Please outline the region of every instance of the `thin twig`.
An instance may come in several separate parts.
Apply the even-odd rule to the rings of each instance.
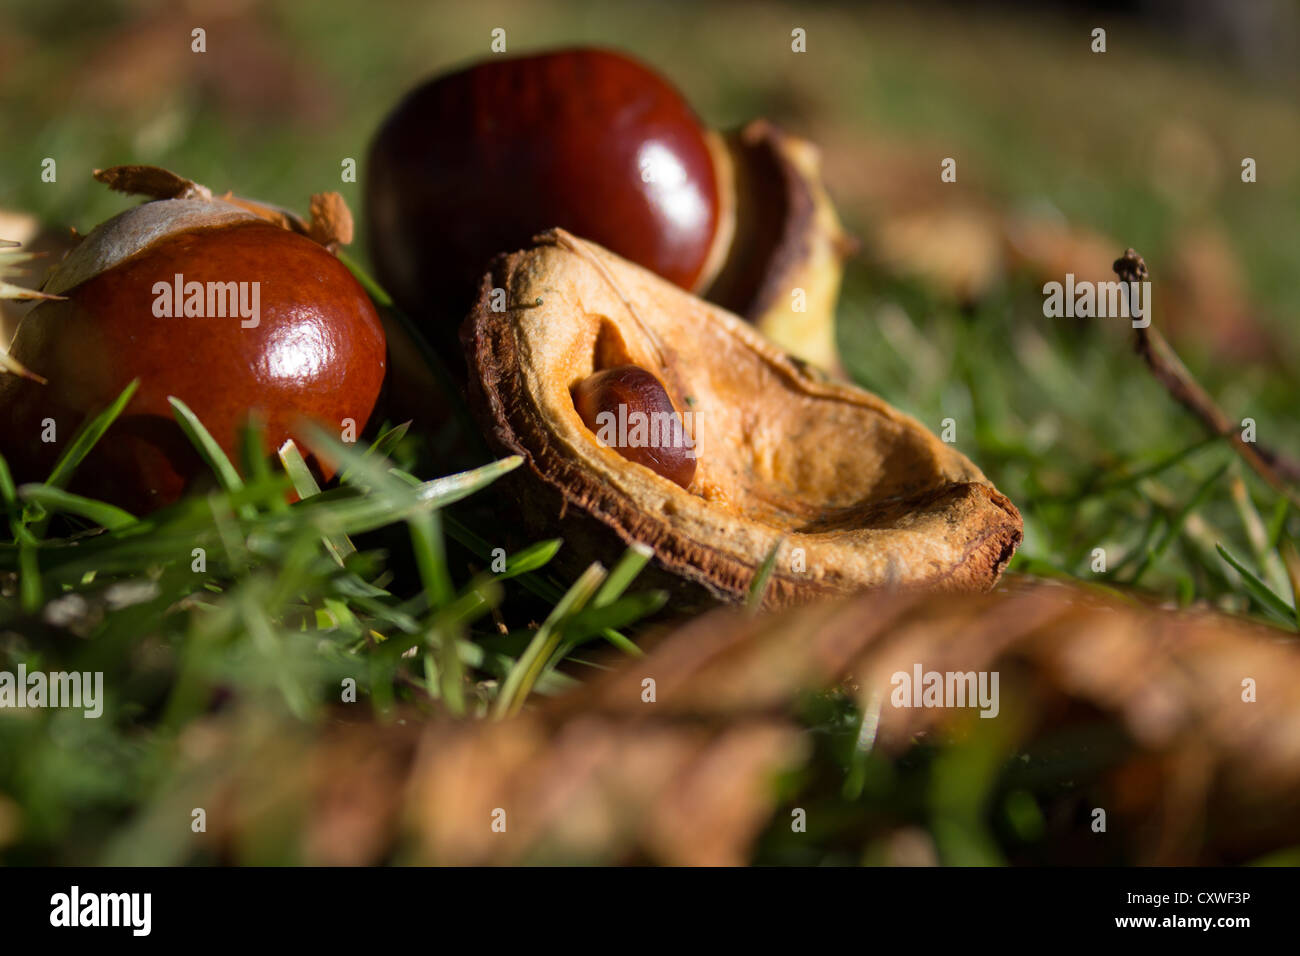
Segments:
[[[1239,425],[1230,418],[1195,379],[1161,333],[1149,321],[1145,327],[1135,326],[1135,348],[1156,378],[1176,401],[1198,418],[1210,433],[1228,440],[1247,464],[1271,487],[1299,506],[1300,496],[1290,485],[1300,481],[1300,464],[1261,444],[1244,440]],[[1121,282],[1142,282],[1148,280],[1148,270],[1142,257],[1130,248],[1112,265]]]

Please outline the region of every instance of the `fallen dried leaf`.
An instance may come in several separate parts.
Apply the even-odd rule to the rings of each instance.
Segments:
[[[704,615],[659,639],[648,657],[627,662],[576,691],[507,721],[335,725],[316,740],[270,733],[252,748],[232,737],[207,759],[208,805],[226,808],[209,838],[226,859],[274,822],[300,819],[299,850],[308,862],[599,863],[739,864],[750,860],[756,836],[777,817],[776,774],[806,764],[811,751],[793,713],[801,693],[838,688],[880,708],[875,746],[890,754],[904,754],[921,734],[932,741],[960,741],[978,721],[970,709],[893,707],[891,677],[896,671],[999,671],[1006,761],[1047,736],[1101,721],[1117,733],[1115,746],[1089,755],[1100,763],[1088,788],[1072,799],[1100,800],[1131,863],[1239,862],[1300,839],[1300,646],[1286,633],[1214,613],[1175,613],[1052,583],[1020,583],[985,595],[873,594],[757,617],[727,608]],[[887,823],[874,832],[891,858],[931,861],[934,849],[893,847]],[[643,700],[647,677],[655,680],[655,702]],[[1247,678],[1257,687],[1253,703],[1242,698]],[[492,829],[497,810],[504,811],[505,832]],[[1064,842],[1060,853],[1078,852],[1076,842]]]

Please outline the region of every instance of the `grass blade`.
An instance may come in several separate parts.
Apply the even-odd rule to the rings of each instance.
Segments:
[[[514,554],[506,557],[504,570],[493,574],[499,580],[506,580],[537,571],[544,567],[551,561],[562,546],[564,540],[557,538],[543,540],[527,546]]]
[[[1289,537],[1279,543],[1279,550],[1286,570],[1292,598],[1292,604],[1296,611],[1296,620],[1297,628],[1300,629],[1300,554]]]
[[[751,585],[746,601],[746,607],[755,611],[761,608],[772,576],[781,547],[784,542],[784,538],[778,539],[756,573]]]
[[[1227,549],[1221,543],[1215,546],[1221,557],[1240,574],[1244,583],[1251,594],[1263,608],[1276,616],[1293,628],[1297,626],[1297,612],[1274,592]]]
[[[257,485],[273,477],[266,452],[266,431],[264,419],[256,413],[251,413],[239,432],[241,464],[248,479],[247,484]],[[267,506],[271,511],[284,512],[289,506],[284,494],[277,494],[268,501]]]
[[[363,454],[363,457],[369,460],[382,460],[387,458],[389,454],[406,435],[412,422],[408,421],[389,429],[379,436]],[[346,469],[339,478],[340,485],[350,483],[353,477],[353,469]]]
[[[289,438],[279,448],[277,454],[300,499],[307,499],[320,494],[321,490],[304,458],[293,440]]]
[[[659,611],[667,602],[669,595],[666,590],[655,590],[624,596],[598,607],[594,600],[590,606],[574,615],[565,625],[563,640],[551,658],[548,667],[554,667],[572,650],[604,632],[628,626]]]
[[[1209,477],[1204,480],[1193,495],[1177,513],[1156,545],[1143,556],[1142,560],[1128,584],[1136,587],[1145,574],[1163,555],[1185,525],[1188,519],[1208,498],[1214,486],[1232,463],[1230,459],[1213,471]]]
[[[494,713],[498,718],[515,715],[520,711],[533,686],[561,640],[563,623],[572,615],[587,605],[605,579],[606,571],[597,563],[593,563],[579,578],[554,607],[537,631],[532,640],[505,678],[495,704]]]
[[[1080,498],[1098,494],[1105,494],[1131,487],[1146,479],[1153,477],[1186,460],[1195,453],[1220,441],[1219,436],[1212,435],[1204,437],[1159,461],[1132,473],[1123,474],[1086,489],[1075,497]]]
[[[130,383],[108,407],[80,427],[70,443],[56,463],[45,483],[56,488],[64,488],[82,461],[111,425],[118,418],[138,389],[139,378]]]
[[[43,484],[27,484],[18,489],[18,494],[24,502],[37,504],[48,513],[63,513],[74,514],[92,521],[111,531],[121,529],[137,523],[137,518],[125,510],[110,504],[81,496]]]
[[[34,613],[43,603],[43,584],[37,554],[38,542],[23,521],[18,497],[7,462],[0,454],[0,501],[3,505],[18,549],[18,566],[20,606],[28,613]]]
[[[1243,480],[1239,475],[1234,475],[1230,485],[1231,497],[1247,537],[1256,566],[1261,568],[1265,582],[1274,593],[1279,593],[1287,589],[1286,571],[1279,556],[1270,543],[1270,533],[1257,509]],[[1283,497],[1278,500],[1285,503],[1287,499]]]
[[[515,558],[507,558],[507,572],[498,573],[497,578],[518,576],[521,584],[535,595],[553,605],[561,598],[563,592],[549,580],[535,573],[536,568],[518,569],[516,573],[509,573]],[[483,538],[451,515],[446,515],[447,532],[459,543],[485,561],[492,561],[492,548]],[[602,636],[611,644],[631,656],[643,656],[644,652],[620,632],[611,629],[602,632]],[[520,556],[545,549],[550,549],[545,561],[550,560],[561,545],[561,539],[554,539],[553,542],[540,542],[519,552]],[[540,561],[538,567],[545,563]]]
[[[1270,518],[1267,530],[1268,548],[1273,549],[1278,548],[1281,542],[1291,502],[1284,496],[1279,496],[1274,511]]]
[[[423,511],[413,515],[407,520],[414,554],[422,586],[432,608],[439,609],[447,605],[454,595],[454,589],[447,565],[445,546],[438,511]]]
[[[608,576],[592,602],[593,607],[603,607],[619,599],[648,562],[654,553],[652,548],[640,542],[636,542],[629,546]]]
[[[321,494],[320,489],[305,460],[293,440],[289,439],[278,450],[278,456],[300,500],[306,500]],[[322,539],[327,549],[341,566],[347,557],[356,552],[355,546],[346,534],[326,535]]]
[[[226,454],[191,409],[180,399],[170,395],[167,400],[173,409],[177,422],[199,454],[215,474],[222,488],[228,492],[240,491],[245,484]]]

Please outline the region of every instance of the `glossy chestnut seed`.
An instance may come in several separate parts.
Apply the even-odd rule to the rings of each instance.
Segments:
[[[435,339],[444,337],[440,322],[461,320],[493,255],[525,247],[537,233],[558,226],[599,244],[687,289],[695,289],[711,266],[721,218],[719,179],[705,130],[681,95],[659,75],[626,56],[593,49],[575,49],[513,59],[493,59],[433,80],[411,92],[386,119],[370,148],[366,209],[370,250],[379,278],[407,312],[428,324]]]
[[[0,375],[0,448],[21,480],[43,480],[82,422],[109,405],[134,378],[141,382],[130,403],[78,470],[78,485],[84,492],[141,514],[176,500],[194,479],[209,473],[175,423],[168,396],[180,397],[196,414],[233,461],[238,461],[238,431],[254,410],[265,424],[268,454],[287,439],[299,436],[305,419],[339,433],[350,419],[361,432],[380,394],[386,362],[383,326],[368,296],[339,260],[313,241],[276,226],[250,221],[173,233],[66,291],[67,301],[45,302],[24,317],[11,346],[14,357],[48,384]],[[181,281],[179,315],[176,310],[176,282]],[[52,419],[54,441],[44,425]]]
[[[636,365],[624,365],[596,372],[582,381],[573,391],[575,407],[584,423],[602,444],[612,448],[628,460],[644,466],[684,488],[690,485],[696,470],[695,445],[662,384],[652,373]]]

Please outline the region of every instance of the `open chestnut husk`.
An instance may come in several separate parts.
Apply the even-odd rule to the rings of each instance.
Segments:
[[[410,92],[383,122],[370,148],[366,184],[369,249],[380,280],[433,343],[454,343],[454,329],[476,295],[478,281],[494,254],[523,246],[544,229],[561,228],[591,240],[691,291],[717,302],[752,321],[786,350],[831,371],[838,368],[833,316],[843,260],[851,248],[822,185],[816,149],[760,120],[727,137],[705,126],[669,81],[644,64],[611,50],[576,48],[519,57],[495,57],[434,78]]]
[[[524,458],[525,465],[506,479],[531,533],[562,534],[582,560],[612,561],[632,542],[651,546],[659,582],[674,592],[678,609],[744,600],[767,556],[777,554],[763,601],[768,607],[797,603],[830,593],[880,587],[980,590],[992,587],[1022,539],[1019,512],[965,456],[874,395],[810,372],[743,321],[595,245],[558,230],[541,236],[532,248],[498,258],[460,332],[468,363],[470,405],[492,446]],[[599,371],[629,365],[645,369],[661,382],[675,407],[689,413],[696,468],[687,488],[600,443],[574,404],[573,389]],[[506,290],[506,309],[495,312],[492,289]]]
[[[263,423],[268,454],[312,421],[343,434],[360,434],[376,406],[386,368],[385,333],[369,296],[328,247],[351,231],[341,200],[317,197],[311,224],[274,207],[233,197],[215,197],[203,187],[161,170],[133,167],[104,171],[98,178],[124,190],[164,197],[118,214],[90,232],[49,277],[42,291],[49,296],[24,316],[12,341],[11,355],[29,374],[0,374],[0,448],[18,480],[43,480],[84,421],[107,407],[134,379],[139,389],[77,472],[84,492],[141,514],[172,502],[208,470],[175,422],[169,396],[187,403],[232,460],[238,460],[239,430],[254,413]]]
[[[846,259],[858,245],[843,229],[821,177],[821,156],[813,143],[787,133],[765,120],[756,120],[726,136],[725,142],[732,169],[734,228],[727,254],[719,272],[702,294],[704,298],[750,321],[778,346],[830,373],[843,374],[835,334],[835,313]]]

